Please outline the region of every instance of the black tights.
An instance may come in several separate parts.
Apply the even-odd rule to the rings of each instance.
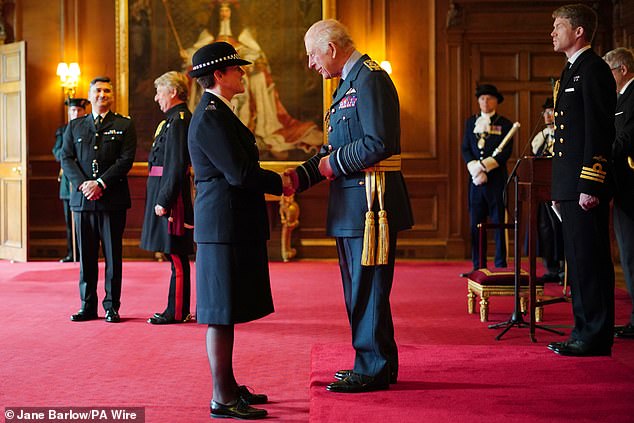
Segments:
[[[206,335],[206,345],[208,358],[212,377],[213,389],[213,400],[222,404],[229,404],[236,400],[238,395],[237,390],[237,383],[233,371],[232,357],[234,341],[234,325],[208,325],[208,329]]]

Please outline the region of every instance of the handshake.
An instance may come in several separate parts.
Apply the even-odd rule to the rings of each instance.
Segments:
[[[281,175],[283,186],[283,195],[288,196],[294,195],[299,187],[299,178],[295,169],[289,168]],[[334,172],[330,164],[329,158],[328,154],[319,153],[320,157],[318,167],[319,174],[325,178],[331,181],[335,179]],[[321,148],[328,153],[333,149],[329,146]]]

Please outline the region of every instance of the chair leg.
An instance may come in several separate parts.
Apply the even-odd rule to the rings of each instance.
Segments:
[[[488,320],[488,307],[489,303],[488,301],[488,297],[481,296],[480,307],[480,316],[481,322],[487,322]]]
[[[468,288],[468,292],[467,296],[468,300],[467,299],[468,310],[468,314],[474,314],[475,310],[475,300],[476,296],[470,288]]]
[[[543,316],[543,307],[536,307],[535,310],[535,317],[537,323],[542,322]]]

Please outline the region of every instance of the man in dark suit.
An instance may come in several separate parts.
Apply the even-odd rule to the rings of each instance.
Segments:
[[[509,140],[501,151],[496,151],[504,138],[512,128],[512,122],[497,113],[497,106],[505,99],[493,84],[482,84],[477,87],[475,93],[481,112],[472,116],[466,121],[462,145],[462,155],[471,177],[469,184],[469,207],[471,234],[471,246],[473,269],[481,268],[481,262],[479,246],[478,224],[486,222],[488,216],[494,224],[504,223],[505,211],[503,197],[507,176],[506,163],[512,151],[512,140]],[[504,230],[500,228],[495,231],[496,248],[494,262],[495,266],[499,268],[507,267]],[[486,235],[482,254],[486,268]]]
[[[555,144],[552,171],[552,198],[561,213],[564,244],[570,281],[574,319],[574,328],[568,341],[549,343],[549,348],[558,354],[570,356],[595,356],[610,355],[613,342],[614,318],[614,271],[611,259],[609,228],[609,212],[611,168],[610,160],[612,144],[614,139],[615,83],[608,66],[590,47],[597,25],[597,15],[590,7],[580,4],[562,6],[553,13],[554,23],[551,35],[555,51],[565,53],[568,59],[561,77],[555,87]]]
[[[131,119],[110,111],[113,100],[113,87],[108,77],[97,77],[90,82],[89,98],[92,104],[92,113],[70,122],[64,134],[62,157],[62,167],[73,186],[70,198],[70,205],[76,225],[80,252],[80,277],[79,284],[81,303],[81,309],[70,317],[72,321],[84,321],[97,319],[97,289],[99,248],[101,244],[106,266],[105,273],[105,285],[106,295],[102,303],[106,312],[105,321],[115,323],[120,321],[119,313],[122,273],[122,238],[126,220],[126,213],[131,204],[127,175],[133,164],[136,145],[136,132]]]
[[[59,260],[62,262],[71,262],[79,259],[79,255],[74,240],[74,236],[72,224],[72,214],[69,203],[70,197],[70,191],[69,180],[60,168],[58,179],[60,183],[59,197],[62,201],[63,205],[66,228],[67,250],[66,256]],[[86,106],[90,103],[87,99],[81,98],[69,98],[65,103],[68,108],[68,123],[72,120],[86,115]],[[56,141],[52,150],[53,154],[57,161],[61,163],[61,157],[63,142],[63,135],[67,124],[58,128],[55,135]]]
[[[615,118],[616,137],[612,146],[612,161],[614,168],[615,189],[613,211],[613,225],[620,252],[620,259],[628,291],[634,302],[634,82],[634,55],[631,50],[624,48],[618,48],[607,53],[603,58],[609,66],[616,83],[617,95]],[[618,328],[615,332],[615,336],[622,338],[634,338],[634,307],[629,321],[624,327]]]
[[[345,302],[356,355],[353,369],[336,371],[335,378],[339,380],[328,385],[327,389],[336,392],[363,392],[389,388],[389,383],[396,383],[398,368],[398,355],[389,299],[393,278],[397,233],[414,225],[408,194],[400,168],[400,123],[398,94],[388,74],[369,57],[358,52],[346,28],[336,20],[323,20],[311,26],[304,37],[309,66],[327,78],[342,77],[328,112],[328,142],[317,155],[295,169],[286,171],[293,181],[293,186],[300,192],[326,179],[331,181],[327,219],[327,234],[336,238]],[[374,213],[378,214],[378,225],[374,220]],[[375,190],[378,201],[372,202]]]

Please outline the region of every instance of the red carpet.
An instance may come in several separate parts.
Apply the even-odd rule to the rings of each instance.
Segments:
[[[259,321],[236,327],[235,370],[238,381],[268,394],[272,402],[266,406],[271,419],[287,422],[338,421],[347,415],[353,421],[481,421],[623,421],[634,414],[634,406],[624,401],[634,393],[634,341],[616,340],[612,359],[572,359],[555,356],[544,348],[548,342],[565,338],[538,331],[536,345],[530,342],[527,329],[512,328],[499,343],[493,337],[499,332],[487,329],[477,315],[466,315],[466,282],[456,275],[470,265],[467,261],[402,263],[397,267],[392,301],[397,339],[402,351],[399,383],[388,392],[341,397],[322,390],[334,370],[352,365],[352,353],[336,262],[270,263],[276,313]],[[124,281],[120,324],[107,324],[102,320],[74,324],[68,318],[79,306],[77,287],[78,265],[47,262],[13,263],[0,261],[0,408],[11,406],[90,406],[146,407],[146,422],[210,422],[207,409],[211,393],[211,384],[204,346],[205,327],[194,323],[155,328],[144,321],[165,306],[169,273],[169,263],[124,262]],[[570,325],[570,304],[547,306],[545,324]],[[490,320],[504,321],[512,310],[512,298],[492,298]],[[628,294],[620,289],[617,293],[617,322],[624,323],[630,307]],[[99,294],[103,293],[103,282],[99,281]]]

